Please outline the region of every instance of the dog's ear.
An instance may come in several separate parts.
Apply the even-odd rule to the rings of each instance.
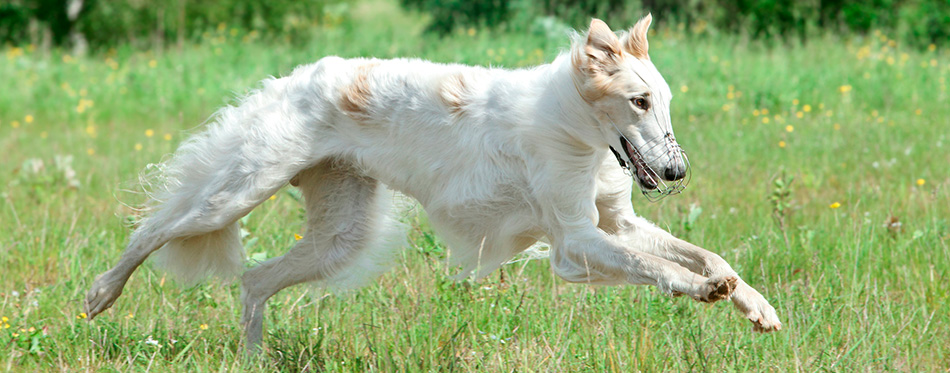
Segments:
[[[587,33],[586,42],[573,44],[571,54],[572,64],[576,72],[573,76],[579,93],[587,102],[593,102],[609,92],[612,83],[620,70],[621,62],[623,55],[621,43],[616,34],[602,21],[594,18]]]
[[[623,45],[626,52],[638,58],[649,60],[647,33],[652,20],[652,14],[648,13],[645,17],[641,18],[629,31],[625,38]]]
[[[594,18],[591,22],[587,36],[587,41],[584,50],[588,58],[589,63],[598,65],[602,68],[615,63],[621,57],[621,45],[620,41],[617,37],[604,22],[599,19]]]

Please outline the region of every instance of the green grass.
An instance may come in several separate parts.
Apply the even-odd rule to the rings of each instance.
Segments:
[[[453,284],[439,258],[443,248],[420,217],[413,217],[412,246],[377,284],[341,297],[298,286],[272,297],[266,320],[264,359],[241,362],[238,285],[214,283],[183,289],[147,265],[138,270],[114,307],[89,324],[80,318],[82,297],[95,276],[116,262],[129,234],[126,224],[143,197],[133,192],[137,174],[149,163],[159,161],[219,107],[269,75],[288,74],[294,66],[332,54],[344,56],[412,56],[448,62],[518,67],[552,60],[567,40],[478,30],[441,39],[418,35],[420,21],[391,9],[373,12],[358,6],[351,13],[370,27],[349,22],[322,30],[303,47],[259,40],[242,32],[212,31],[201,42],[156,53],[125,50],[77,58],[61,53],[7,47],[0,57],[0,140],[0,220],[0,354],[0,370],[201,370],[264,369],[351,371],[475,371],[836,370],[946,371],[950,365],[950,138],[948,88],[950,56],[946,50],[918,51],[889,45],[886,36],[817,38],[805,44],[767,45],[724,36],[696,36],[665,28],[651,37],[652,58],[675,92],[672,116],[677,135],[693,161],[693,180],[685,193],[654,203],[633,195],[636,211],[679,235],[720,254],[775,305],[785,325],[782,332],[758,336],[728,303],[705,305],[681,298],[670,299],[647,287],[602,287],[568,284],[550,273],[546,259],[514,263],[479,282]],[[281,255],[303,228],[303,212],[288,188],[253,212],[245,222],[249,254],[259,258]],[[782,170],[794,178],[784,225],[775,223],[769,197]],[[900,220],[901,228],[885,227],[890,218]],[[691,222],[688,212],[698,207],[703,211]]]

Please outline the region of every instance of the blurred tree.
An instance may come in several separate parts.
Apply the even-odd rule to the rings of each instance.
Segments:
[[[0,4],[0,42],[9,43],[17,43],[27,38],[27,27],[29,23],[29,19],[32,12],[24,6],[15,2]]]
[[[908,0],[908,6],[902,7],[898,13],[901,25],[906,25],[906,30],[903,38],[912,42],[922,47],[932,44],[946,43],[950,38],[950,0]]]
[[[80,43],[87,39],[96,48],[108,47],[121,43],[131,43],[135,45],[162,47],[167,39],[182,41],[200,37],[203,32],[215,29],[220,25],[247,31],[254,30],[265,36],[287,36],[293,40],[304,40],[323,19],[326,4],[339,0],[271,0],[267,1],[249,0],[169,0],[152,2],[147,0],[4,0],[4,4],[0,5],[0,40],[17,43],[38,41],[28,39],[39,37],[27,33],[27,27],[33,19],[44,29],[53,44],[62,46]]]
[[[458,27],[481,26],[495,27],[500,25],[510,17],[511,4],[509,0],[400,0],[404,7],[429,13],[432,19],[426,30],[444,35]]]

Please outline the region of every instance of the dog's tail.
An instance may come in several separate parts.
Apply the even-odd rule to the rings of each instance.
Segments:
[[[203,280],[210,275],[227,280],[231,280],[241,273],[245,259],[245,251],[241,240],[240,225],[236,222],[227,225],[225,228],[201,235],[172,239],[153,255],[154,263],[159,267],[164,269],[185,285],[193,285]]]

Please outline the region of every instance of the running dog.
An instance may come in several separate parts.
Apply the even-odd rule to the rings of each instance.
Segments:
[[[687,160],[673,134],[670,116],[671,90],[648,56],[649,15],[618,37],[605,23],[594,18],[585,34],[575,36],[570,49],[550,63],[529,69],[505,70],[404,59],[387,60],[328,57],[294,70],[290,76],[266,81],[237,105],[221,109],[204,131],[186,140],[168,161],[154,167],[151,199],[119,262],[95,280],[84,302],[90,320],[114,304],[133,271],[155,250],[158,263],[189,282],[208,275],[233,276],[241,272],[245,259],[237,221],[288,183],[298,187],[305,199],[308,225],[304,236],[286,255],[265,261],[242,274],[243,323],[248,351],[255,351],[261,343],[265,301],[283,288],[307,281],[335,285],[358,284],[385,268],[388,253],[403,245],[406,236],[391,211],[392,190],[412,197],[424,207],[435,229],[452,248],[450,264],[462,266],[461,276],[485,276],[540,240],[550,244],[550,266],[557,275],[569,282],[604,284],[647,284],[671,295],[686,295],[702,303],[729,299],[758,332],[782,329],[775,310],[760,293],[745,283],[722,257],[679,239],[635,214],[631,205],[632,177],[646,194],[676,193],[688,172]]]

